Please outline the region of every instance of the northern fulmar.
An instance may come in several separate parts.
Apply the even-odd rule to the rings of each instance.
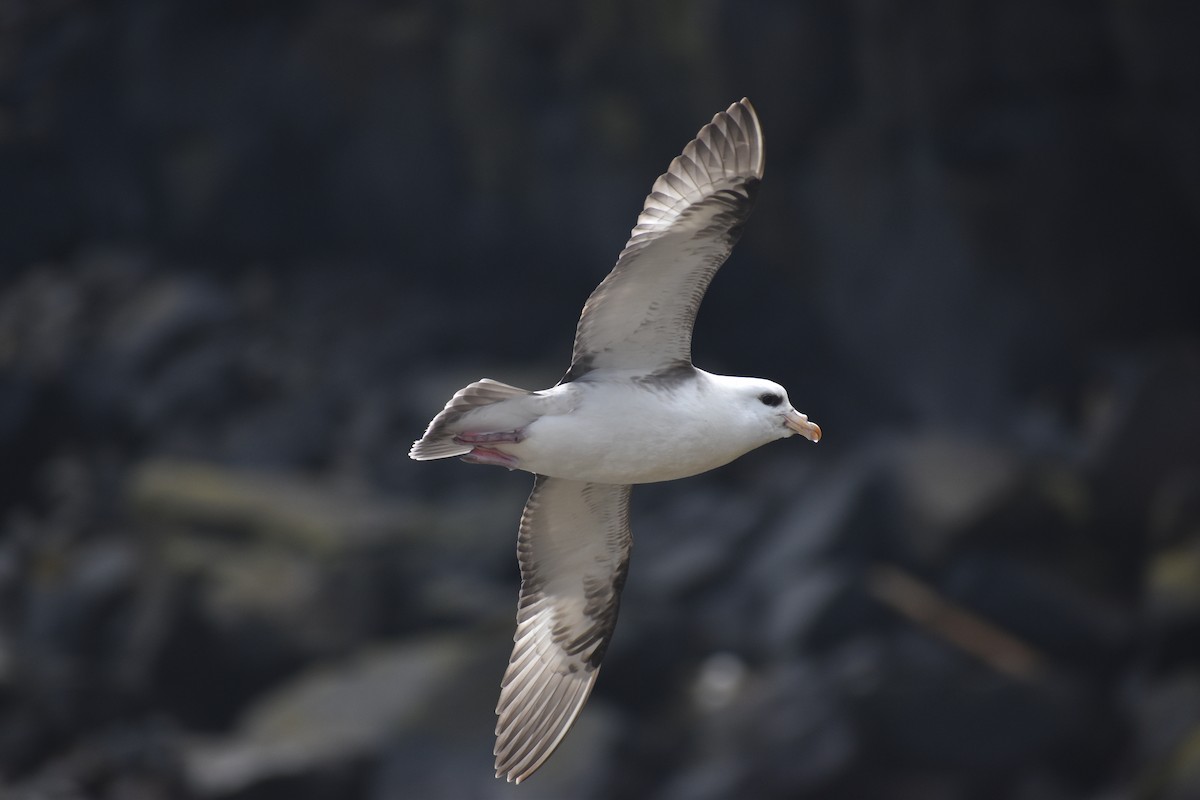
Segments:
[[[463,461],[529,471],[536,477],[520,521],[517,547],[521,578],[515,645],[501,685],[495,751],[497,776],[519,783],[536,771],[562,741],[588,698],[614,629],[630,552],[629,501],[631,485],[684,478],[719,467],[769,442],[799,434],[816,443],[821,429],[793,407],[783,387],[764,379],[715,375],[693,367],[690,342],[698,306],[714,274],[729,255],[751,211],[764,168],[763,136],[755,110],[744,97],[707,123],[655,183],[613,269],[588,298],[578,323],[570,368],[555,387],[532,392],[486,378],[458,390],[410,450],[411,459],[428,460],[459,456]]]

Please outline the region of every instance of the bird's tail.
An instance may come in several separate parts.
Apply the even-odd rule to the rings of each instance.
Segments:
[[[464,431],[463,418],[472,411],[517,397],[532,395],[533,392],[490,379],[485,378],[472,383],[456,392],[440,413],[432,420],[423,436],[412,445],[409,454],[411,459],[424,461],[464,455],[473,450],[473,445],[455,442],[455,435]]]

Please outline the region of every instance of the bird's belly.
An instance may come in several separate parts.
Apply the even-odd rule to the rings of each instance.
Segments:
[[[518,444],[506,446],[504,450],[517,457],[521,469],[538,474],[575,480],[615,484],[647,483],[672,480],[699,474],[732,461],[746,451],[739,443],[725,442],[719,431],[696,425],[685,425],[677,418],[660,419],[633,414],[592,421],[569,414],[542,418],[528,427],[526,439]]]

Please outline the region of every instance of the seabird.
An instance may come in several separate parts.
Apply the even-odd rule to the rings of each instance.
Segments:
[[[816,443],[821,429],[793,407],[781,385],[763,379],[710,374],[692,366],[691,341],[696,311],[714,274],[727,259],[751,211],[764,168],[763,134],[754,108],[745,97],[711,119],[656,180],[616,265],[588,298],[578,323],[570,368],[560,382],[547,390],[530,391],[485,378],[458,390],[409,451],[411,459],[430,460],[457,456],[465,461],[533,472],[534,484],[520,521],[517,547],[521,578],[515,645],[501,685],[495,751],[496,776],[518,783],[533,774],[558,746],[578,716],[594,684],[615,625],[630,552],[629,500],[631,485],[683,478],[717,468],[768,442],[799,434]]]

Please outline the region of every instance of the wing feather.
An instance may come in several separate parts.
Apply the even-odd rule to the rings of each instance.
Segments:
[[[696,312],[711,279],[729,255],[749,215],[764,166],[764,146],[761,128],[752,105],[744,98],[713,118],[671,163],[667,171],[655,181],[624,249],[612,271],[589,297],[577,327],[571,368],[563,380],[573,380],[596,368],[663,370],[691,364],[691,339]]]
[[[513,652],[501,686],[495,748],[497,776],[519,783],[539,768],[566,735],[589,696],[615,625],[631,544],[628,517],[630,487],[588,483],[538,476],[522,516],[517,546],[522,582]]]

